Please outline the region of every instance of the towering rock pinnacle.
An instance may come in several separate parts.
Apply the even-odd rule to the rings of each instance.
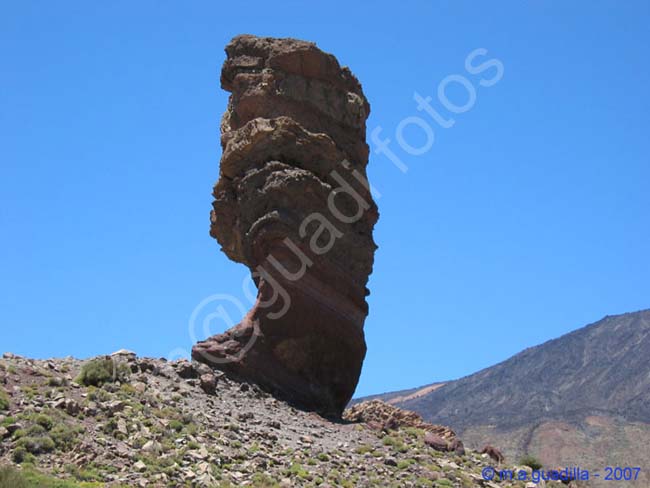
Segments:
[[[379,215],[365,175],[369,149],[365,141],[365,121],[371,109],[355,76],[332,56],[319,50],[315,44],[293,39],[261,38],[245,35],[235,37],[226,47],[227,58],[221,72],[221,86],[232,94],[221,124],[223,152],[211,216],[211,233],[228,257],[249,267],[258,290],[256,303],[236,327],[194,345],[193,358],[263,387],[303,407],[329,415],[339,415],[355,391],[366,350],[363,327],[368,312],[366,284],[372,269],[375,246],[371,233]]]

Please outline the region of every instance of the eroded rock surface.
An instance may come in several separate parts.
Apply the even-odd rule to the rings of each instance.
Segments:
[[[211,218],[211,232],[230,259],[249,266],[258,290],[257,301],[239,325],[199,343],[193,348],[194,359],[258,384],[303,407],[338,417],[355,391],[366,349],[363,327],[368,312],[366,284],[372,269],[375,246],[371,233],[379,215],[366,178],[368,147],[365,141],[365,124],[370,108],[357,79],[331,55],[320,50],[312,43],[291,39],[260,38],[248,35],[235,37],[226,48],[227,57],[221,73],[221,86],[232,94],[221,124],[223,152]]]
[[[412,411],[404,410],[379,400],[370,400],[353,405],[344,412],[343,419],[352,422],[358,422],[365,423],[372,427],[386,431],[395,430],[402,428],[416,428],[432,434],[440,438],[444,443],[446,449],[448,445],[458,441],[456,434],[453,430],[448,427],[425,422],[420,415]]]

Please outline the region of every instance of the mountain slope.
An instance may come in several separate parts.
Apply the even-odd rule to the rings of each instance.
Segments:
[[[5,354],[0,361],[0,488],[177,487],[232,488],[239,485],[263,488],[282,487],[457,487],[526,488],[525,481],[484,481],[481,472],[493,462],[473,450],[441,452],[426,444],[426,434],[432,431],[448,440],[455,438],[452,430],[418,421],[413,425],[413,414],[389,407],[385,410],[395,425],[379,429],[371,425],[372,418],[331,421],[312,413],[297,410],[251,384],[240,382],[202,364],[141,358],[122,350],[111,356],[82,361],[71,358],[36,360]],[[558,482],[546,488],[562,486]]]
[[[469,445],[490,442],[498,444],[512,457],[528,452],[536,454],[548,465],[570,464],[598,469],[614,464],[650,466],[650,376],[650,310],[607,317],[595,323],[556,339],[526,350],[497,365],[431,390],[407,390],[409,398],[403,399],[405,393],[380,395],[383,399],[399,407],[419,412],[427,421],[452,426]]]

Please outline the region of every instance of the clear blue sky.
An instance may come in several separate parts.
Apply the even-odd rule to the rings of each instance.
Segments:
[[[228,96],[218,85],[224,45],[237,33],[305,38],[334,54],[359,77],[372,107],[368,134],[378,126],[408,170],[405,175],[382,154],[372,153],[369,170],[372,182],[381,193],[375,269],[370,281],[370,314],[366,322],[368,353],[357,395],[402,388],[466,375],[603,316],[650,307],[650,94],[650,4],[645,1],[520,2],[412,1],[398,2],[225,2],[191,1],[3,2],[0,18],[0,152],[0,349],[36,357],[73,355],[83,357],[129,348],[141,355],[172,356],[192,348],[187,322],[198,303],[215,293],[233,295],[249,306],[240,288],[247,269],[228,260],[208,234],[212,186],[218,175],[220,119]],[[400,122],[415,115],[427,119],[434,130],[435,144],[423,155],[410,155],[400,148],[395,135]],[[448,75],[463,75],[477,92],[474,106],[465,113],[452,114],[437,100],[437,86]],[[479,79],[495,77],[495,68],[476,75],[465,71],[465,57],[476,48],[488,49],[474,64],[496,57],[504,66],[503,78],[491,87],[480,86]],[[433,107],[456,124],[445,130],[415,108],[414,92],[431,97]],[[425,134],[413,124],[402,133],[412,146],[422,146]],[[463,105],[468,96],[457,82],[445,92],[453,103]]]

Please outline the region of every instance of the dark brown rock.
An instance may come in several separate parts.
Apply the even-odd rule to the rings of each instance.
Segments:
[[[480,452],[482,454],[487,454],[493,460],[499,464],[504,462],[505,458],[500,450],[490,445],[486,445]]]
[[[7,425],[6,428],[9,434],[13,435],[16,431],[23,429],[23,425],[20,423],[12,423],[14,424]]]
[[[189,361],[185,360],[180,360],[174,363],[173,364],[173,368],[174,367],[178,376],[184,379],[193,379],[198,377],[197,371],[195,370],[193,366]]]
[[[459,455],[464,455],[466,451],[465,450],[463,442],[459,439],[456,438],[449,442],[448,446],[448,450],[456,452]]]
[[[217,379],[214,374],[208,373],[209,374],[204,374],[200,376],[200,385],[204,392],[208,394],[214,394],[216,391],[217,383]]]
[[[445,452],[449,450],[447,441],[441,437],[435,434],[429,432],[425,435],[424,442],[425,444],[436,450]]]
[[[366,350],[363,327],[368,312],[366,283],[372,269],[375,246],[371,233],[379,215],[366,179],[368,149],[365,139],[365,124],[370,108],[357,79],[331,55],[323,52],[312,43],[297,40],[238,36],[226,47],[227,58],[222,69],[221,86],[232,93],[221,124],[223,152],[211,218],[211,233],[231,260],[247,264],[258,289],[257,302],[240,323],[225,333],[198,343],[193,349],[193,358],[270,390],[298,405],[328,415],[339,416],[355,390]]]

